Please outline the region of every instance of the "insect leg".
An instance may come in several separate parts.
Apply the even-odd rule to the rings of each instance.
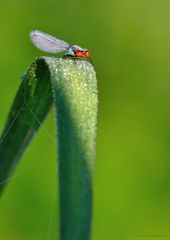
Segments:
[[[88,63],[89,62],[93,65],[92,59],[89,57],[87,59]]]

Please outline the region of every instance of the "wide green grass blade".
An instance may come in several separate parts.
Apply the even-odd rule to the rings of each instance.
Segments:
[[[54,102],[56,109],[57,137],[59,156],[59,171],[60,203],[60,240],[89,240],[91,236],[92,208],[93,170],[95,155],[96,122],[97,108],[97,93],[96,78],[94,70],[91,64],[86,61],[57,58],[38,58],[31,66],[24,77],[12,107],[0,141],[0,180],[1,184],[0,189],[4,186],[6,180],[10,175],[12,170],[15,166],[35,133],[38,129],[46,116],[53,102]]]
[[[56,62],[49,58],[48,61],[52,78],[57,116],[58,141],[59,157],[59,172],[61,219],[61,240],[86,240],[90,239],[90,235],[92,214],[92,188],[93,183],[92,179],[95,154],[96,115],[97,109],[97,92],[95,72],[94,71],[92,65],[84,61],[78,61],[76,65],[73,61]]]

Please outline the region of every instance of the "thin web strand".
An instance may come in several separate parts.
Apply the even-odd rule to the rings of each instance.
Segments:
[[[47,129],[43,124],[44,123],[41,123],[37,116],[35,114],[31,109],[26,103],[25,101],[24,103],[27,108],[31,113],[40,126],[41,128],[42,126],[42,128],[49,138],[53,140],[55,143],[55,138],[51,135]]]
[[[10,125],[5,133],[0,141],[0,146],[6,137],[7,137],[8,133],[15,122],[19,115],[24,105],[24,103],[23,103],[18,111]]]

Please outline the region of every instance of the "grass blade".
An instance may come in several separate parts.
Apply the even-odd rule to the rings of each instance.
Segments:
[[[13,103],[5,126],[0,139],[0,193],[4,187],[6,182],[10,176],[11,172],[18,162],[32,138],[40,126],[36,119],[33,117],[32,113],[28,110],[27,105],[32,110],[39,120],[42,123],[51,107],[52,103],[51,84],[49,80],[49,71],[43,59],[37,59],[30,67],[25,75],[23,80],[19,88]]]
[[[15,99],[9,115],[8,120],[1,138],[0,151],[0,181],[3,182],[9,175],[24,151],[28,145],[34,134],[38,130],[39,125],[28,109],[29,107],[41,123],[42,123],[50,109],[53,99],[56,109],[57,139],[59,155],[59,176],[60,198],[60,240],[89,240],[91,236],[92,208],[93,170],[95,155],[96,122],[97,108],[97,93],[96,78],[94,70],[91,64],[86,61],[55,58],[48,58],[39,58],[33,63],[26,74]],[[14,122],[11,127],[12,120]]]

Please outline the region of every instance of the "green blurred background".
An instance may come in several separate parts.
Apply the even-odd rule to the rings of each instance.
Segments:
[[[90,0],[82,1],[78,0],[68,1],[51,0],[45,1],[6,0],[1,2],[0,11],[0,76],[0,129],[2,129],[10,107],[20,82],[19,78],[36,56],[49,55],[41,52],[31,44],[28,35],[32,29],[39,29],[71,43],[90,49],[97,74],[99,93],[97,152],[95,178],[94,218],[93,235],[93,240],[130,240],[143,238],[148,239],[170,239],[170,83],[170,0],[108,0],[104,1]],[[56,150],[55,144],[48,136],[41,128],[21,161],[0,201],[0,240],[47,240],[55,239],[58,232],[58,205],[56,181],[57,177]],[[44,125],[52,135],[55,135],[54,109],[45,121]]]

